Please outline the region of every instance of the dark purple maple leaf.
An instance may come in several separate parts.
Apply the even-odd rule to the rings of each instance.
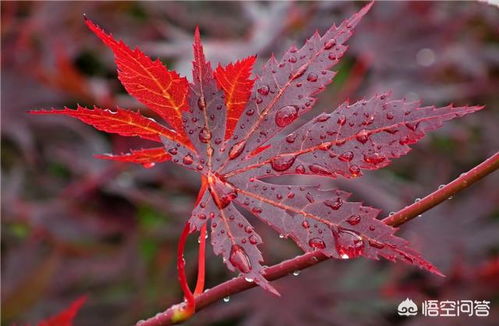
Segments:
[[[186,81],[176,73],[163,69],[160,62],[151,60],[137,49],[133,51],[121,42],[117,42],[87,20],[91,29],[115,51],[123,83],[128,90],[160,114],[174,129],[165,129],[154,121],[144,124],[137,120],[133,124],[121,114],[104,111],[94,112],[91,120],[86,120],[76,111],[42,111],[71,115],[108,132],[139,136],[164,142],[164,152],[159,148],[126,156],[105,157],[112,159],[134,161],[145,165],[170,159],[175,163],[201,173],[202,185],[196,206],[188,222],[191,233],[210,223],[211,240],[215,253],[222,256],[229,270],[241,273],[247,279],[274,293],[278,293],[263,276],[263,260],[259,247],[262,240],[240,211],[244,209],[268,224],[283,236],[292,238],[305,252],[319,250],[330,257],[348,259],[360,256],[375,259],[401,260],[438,274],[438,270],[408,246],[408,242],[394,235],[396,229],[376,219],[379,210],[348,200],[349,194],[339,190],[324,190],[314,186],[278,185],[261,180],[267,177],[294,174],[353,178],[361,176],[363,170],[373,170],[389,165],[391,160],[407,153],[410,145],[422,138],[424,134],[441,126],[442,122],[476,111],[483,107],[421,107],[419,103],[410,103],[403,100],[392,100],[387,93],[351,104],[345,103],[331,113],[323,113],[287,135],[283,133],[302,115],[313,107],[316,95],[330,83],[335,74],[331,69],[348,49],[345,43],[351,36],[354,28],[371,7],[372,2],[338,26],[333,26],[322,35],[315,33],[301,48],[291,47],[279,62],[274,56],[268,61],[255,81],[248,100],[248,70],[253,61],[247,59],[216,73],[205,59],[198,29],[195,34],[193,70],[193,80],[185,90]],[[228,72],[240,69],[241,76],[232,76]],[[163,82],[159,73],[168,73],[169,79]],[[113,125],[101,120],[113,118]],[[228,117],[238,124],[227,124]],[[88,117],[90,110],[80,108]],[[179,87],[171,87],[174,80]],[[148,94],[155,94],[152,101]]]

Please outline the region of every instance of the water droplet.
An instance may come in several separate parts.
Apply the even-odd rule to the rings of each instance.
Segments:
[[[300,275],[300,271],[296,270],[298,271],[295,271],[291,274],[294,276],[299,276]]]
[[[298,174],[304,174],[305,172],[305,167],[303,165],[299,165],[295,168],[295,172]]]
[[[330,52],[332,53],[329,53],[328,57],[329,59],[334,61],[335,60],[337,59],[336,54],[334,52]]]
[[[295,134],[291,134],[287,136],[286,137],[286,142],[290,143],[291,144],[295,142],[296,138],[297,135]]]
[[[272,158],[271,164],[272,168],[277,171],[284,171],[289,169],[293,164],[297,156],[293,155],[289,155],[283,154],[285,155],[280,155],[273,159]]]
[[[262,211],[263,210],[259,207],[253,207],[251,211],[255,214],[260,214]]]
[[[336,249],[340,257],[344,259],[354,258],[362,254],[365,246],[362,238],[356,231],[340,228],[337,232],[333,232],[334,238],[335,236]]]
[[[257,90],[259,94],[263,95],[264,96],[268,95],[269,93],[269,87],[266,85],[265,85],[261,87]]]
[[[375,231],[376,228],[374,227],[376,226],[370,225],[369,228],[370,231]]]
[[[407,128],[413,131],[415,131],[417,128],[419,124],[419,122],[413,123],[415,122],[406,122],[405,125]]]
[[[227,303],[230,301],[230,297],[228,296],[226,297],[224,297],[223,300],[226,304]]]
[[[392,216],[396,213],[392,211],[393,212],[389,212],[389,216]]]
[[[297,58],[295,56],[292,56],[287,60],[291,63],[296,63],[297,62]]]
[[[306,229],[308,229],[310,226],[309,222],[305,220],[305,221],[302,222],[302,227]]]
[[[248,273],[251,269],[251,267],[249,259],[244,249],[237,245],[233,245],[231,249],[229,260],[232,265],[238,269],[243,273]]]
[[[258,240],[256,236],[255,235],[251,235],[248,239],[250,243],[250,244],[254,245],[258,243]]]
[[[364,144],[368,141],[369,137],[369,133],[364,129],[362,129],[356,136],[356,140],[361,143]]]
[[[441,185],[440,186],[439,184],[438,189],[441,189],[445,187],[447,185],[443,184]]]
[[[334,39],[330,39],[332,40],[327,41],[324,46],[325,51],[330,49],[336,45],[336,40]]]
[[[318,78],[317,74],[313,73],[309,73],[307,77],[307,81],[311,82],[315,82],[319,79]]]
[[[378,241],[373,239],[369,239],[368,242],[368,244],[372,247],[379,249],[383,249],[384,248],[384,244]]]
[[[328,114],[322,114],[318,116],[315,121],[318,122],[324,122],[330,119],[331,116]]]
[[[415,201],[416,204],[418,202],[421,201],[421,198],[416,198]]]
[[[353,152],[351,151],[347,151],[338,156],[338,159],[344,162],[348,162],[352,160],[354,156]]]
[[[306,198],[310,203],[314,203],[315,200],[314,199],[311,193],[308,192],[305,197],[306,197]]]
[[[279,238],[282,239],[285,237],[283,234],[279,234]]]
[[[183,162],[186,165],[191,165],[193,162],[193,157],[189,154],[188,153],[185,157],[184,155]]]
[[[178,152],[177,148],[173,147],[175,148],[171,148],[167,151],[172,155],[176,155]]]
[[[358,215],[352,215],[346,219],[346,222],[353,226],[353,225],[357,225],[361,221],[361,217]]]
[[[310,171],[315,174],[322,175],[331,175],[331,173],[329,170],[322,166],[317,164],[313,164],[309,166]]]
[[[237,158],[243,151],[245,147],[246,143],[246,141],[242,141],[233,145],[229,152],[229,159],[232,159],[230,160]]]
[[[155,163],[153,162],[146,162],[148,163],[144,163],[142,164],[144,168],[151,168],[155,166]]]
[[[198,108],[203,111],[204,110],[206,109],[206,101],[204,97],[205,96],[200,96],[202,97],[199,97],[198,101],[197,105],[198,103]]]
[[[254,280],[252,278],[246,277],[245,276],[245,281],[249,283],[252,283]]]
[[[378,153],[373,153],[371,154],[364,154],[363,158],[366,163],[374,164],[378,164],[384,161],[386,159]]]
[[[449,200],[453,199],[453,196],[449,196],[448,199]]]
[[[210,131],[205,127],[203,128],[202,128],[199,134],[199,140],[203,143],[208,143],[212,136]]]
[[[324,201],[324,205],[328,206],[329,207],[334,210],[336,210],[340,209],[343,203],[343,200],[341,198],[337,198],[335,201],[329,200]]]
[[[252,116],[255,112],[255,110],[253,109],[248,109],[250,110],[246,111],[246,115],[248,116]]]
[[[295,194],[293,192],[289,192],[291,193],[288,193],[287,198],[291,199],[295,197]]]
[[[198,217],[199,219],[204,220],[206,219],[206,215],[204,214],[199,214]]]
[[[280,127],[284,127],[288,125],[298,118],[298,109],[296,106],[292,105],[288,105],[283,107],[278,110],[275,116],[275,120],[276,124]]]
[[[351,165],[349,168],[349,172],[351,173],[352,177],[356,177],[360,175],[361,169],[356,165]]]
[[[309,240],[309,246],[316,249],[324,249],[326,246],[323,240],[322,240],[318,238],[313,238]]]

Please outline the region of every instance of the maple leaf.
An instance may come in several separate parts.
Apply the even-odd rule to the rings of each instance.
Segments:
[[[136,113],[128,113],[118,110],[119,122],[109,112],[98,110],[92,116],[87,109],[42,111],[46,113],[71,115],[102,130],[128,136],[137,136],[156,141],[160,139],[165,147],[135,151],[129,154],[99,157],[140,163],[145,165],[170,159],[175,163],[198,172],[204,180],[196,204],[188,223],[190,233],[199,230],[209,223],[211,231],[211,240],[215,253],[222,256],[229,270],[241,273],[247,279],[274,293],[278,293],[263,276],[263,259],[258,246],[263,242],[241,211],[251,213],[276,230],[283,237],[289,237],[306,252],[320,250],[329,257],[349,259],[361,256],[374,259],[400,260],[438,274],[438,269],[422,258],[405,240],[394,235],[396,229],[377,219],[379,210],[348,200],[349,194],[339,190],[324,190],[314,186],[272,184],[262,179],[290,174],[353,178],[361,176],[363,170],[374,170],[389,165],[391,160],[407,153],[410,147],[428,132],[441,126],[444,121],[477,111],[483,107],[421,107],[419,103],[391,99],[387,93],[351,104],[345,102],[332,112],[321,114],[291,133],[283,133],[302,115],[310,110],[315,102],[315,96],[331,82],[336,72],[330,71],[347,49],[346,42],[352,35],[352,31],[372,6],[371,2],[340,25],[331,27],[321,36],[317,31],[301,48],[291,47],[279,62],[273,55],[253,82],[250,78],[254,56],[215,70],[205,58],[199,32],[196,27],[193,46],[194,54],[192,81],[184,90],[184,78],[166,70],[158,61],[152,61],[138,50],[132,51],[121,42],[117,42],[87,19],[87,24],[115,52],[121,80],[128,91],[159,114],[173,127],[173,131]],[[170,93],[172,81],[177,81],[181,91]],[[145,71],[151,72],[150,77],[144,76]],[[170,77],[159,77],[164,73]]]
[[[39,323],[38,326],[73,326],[73,320],[83,304],[84,304],[87,298],[84,296],[77,299],[67,308],[63,311],[56,315]]]

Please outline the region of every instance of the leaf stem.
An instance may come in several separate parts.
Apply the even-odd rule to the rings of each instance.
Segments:
[[[404,208],[395,214],[382,220],[387,224],[393,226],[398,226],[416,217],[476,182],[499,168],[499,153],[496,153],[489,158],[469,171],[460,175],[458,178],[430,194],[421,200]],[[284,277],[295,271],[305,269],[329,258],[320,251],[309,252],[264,269],[264,277],[270,281]],[[256,286],[253,282],[248,282],[242,277],[237,277],[220,284],[195,297],[195,302],[196,312],[213,303],[218,302],[223,298],[246,290]],[[167,326],[184,320],[175,320],[175,312],[179,310],[179,305],[175,305],[151,318],[147,320],[137,323],[137,326]]]
[[[200,237],[198,257],[198,272],[197,281],[194,293],[194,297],[200,294],[204,291],[205,281],[205,263],[206,241],[206,223],[201,228],[200,233]]]

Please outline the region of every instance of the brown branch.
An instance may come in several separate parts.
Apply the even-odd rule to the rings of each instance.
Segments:
[[[496,153],[489,158],[466,173],[461,174],[457,179],[442,187],[415,203],[404,208],[395,214],[384,219],[385,223],[392,226],[398,226],[416,217],[476,182],[499,168],[499,153]],[[196,312],[212,304],[219,301],[226,297],[246,290],[256,286],[254,282],[248,282],[242,277],[237,277],[212,288],[195,297],[196,307]],[[265,269],[264,274],[265,278],[270,281],[281,278],[290,274],[295,271],[301,270],[307,268],[327,259],[325,255],[318,251],[307,253],[272,266]],[[167,326],[173,324],[172,318],[181,311],[185,303],[181,303],[173,306],[166,310],[147,320],[138,322],[136,326]]]

